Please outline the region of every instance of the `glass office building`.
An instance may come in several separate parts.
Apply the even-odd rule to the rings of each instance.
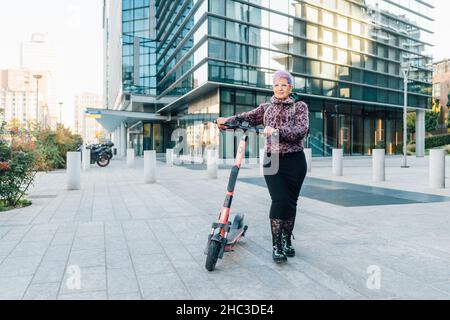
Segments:
[[[295,79],[295,89],[309,105],[311,132],[308,142],[315,156],[330,156],[333,148],[343,148],[345,155],[370,155],[374,147],[384,146],[388,155],[402,153],[404,88],[402,64],[407,61],[411,65],[408,88],[408,107],[420,113],[431,107],[432,79],[431,54],[432,15],[433,7],[431,1],[415,0],[392,1],[388,0],[183,0],[176,1],[157,0],[154,4],[154,39],[149,46],[155,45],[154,55],[143,59],[140,64],[146,68],[139,77],[143,87],[129,86],[132,59],[128,60],[123,80],[125,88],[131,91],[140,88],[137,94],[155,94],[156,113],[169,117],[163,127],[169,131],[178,127],[187,128],[189,148],[194,149],[199,145],[220,147],[222,157],[233,158],[235,146],[234,137],[218,133],[214,126],[204,123],[219,116],[228,116],[250,110],[271,97],[271,75],[278,69],[290,70]],[[124,60],[137,50],[135,37],[140,35],[130,33],[128,41],[124,39]],[[248,157],[256,157],[260,142],[256,140],[247,148]],[[147,5],[145,0],[123,0],[129,4]],[[163,146],[172,146],[168,135],[164,135]],[[143,56],[148,55],[144,49],[146,41],[140,41]],[[124,16],[124,35],[127,21]],[[136,13],[132,17],[136,26]]]

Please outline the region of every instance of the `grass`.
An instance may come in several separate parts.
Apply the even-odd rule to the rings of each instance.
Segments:
[[[0,212],[4,212],[9,211],[15,209],[26,207],[32,205],[32,201],[28,200],[22,200],[15,206],[17,207],[9,207],[4,205],[3,201],[0,201]]]

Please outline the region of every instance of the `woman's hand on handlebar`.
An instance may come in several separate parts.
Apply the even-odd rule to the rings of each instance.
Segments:
[[[229,118],[227,118],[221,117],[217,119],[216,122],[218,126],[223,126],[227,121],[228,123]]]

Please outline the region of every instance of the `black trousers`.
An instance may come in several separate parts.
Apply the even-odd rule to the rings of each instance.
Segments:
[[[276,163],[275,159],[264,165],[264,176],[271,197],[272,203],[270,210],[270,219],[277,219],[286,220],[295,218],[297,209],[297,204],[299,196],[307,171],[307,164],[304,151],[279,155],[279,167],[275,174],[269,174],[272,163]],[[268,158],[276,156],[268,154]]]

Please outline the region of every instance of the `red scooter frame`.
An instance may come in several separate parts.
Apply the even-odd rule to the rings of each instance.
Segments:
[[[244,225],[244,215],[237,215],[233,221],[233,223],[229,222],[230,212],[232,202],[234,195],[234,191],[238,176],[245,153],[246,144],[248,140],[248,136],[247,131],[253,129],[258,133],[258,129],[250,126],[248,122],[241,121],[240,119],[236,119],[236,121],[219,126],[219,130],[234,129],[240,129],[244,133],[241,139],[234,166],[231,171],[224,204],[220,212],[218,223],[213,223],[211,232],[209,236],[205,252],[207,256],[205,267],[208,271],[213,271],[219,258],[222,259],[225,252],[231,251],[238,241],[245,236],[248,226]]]

